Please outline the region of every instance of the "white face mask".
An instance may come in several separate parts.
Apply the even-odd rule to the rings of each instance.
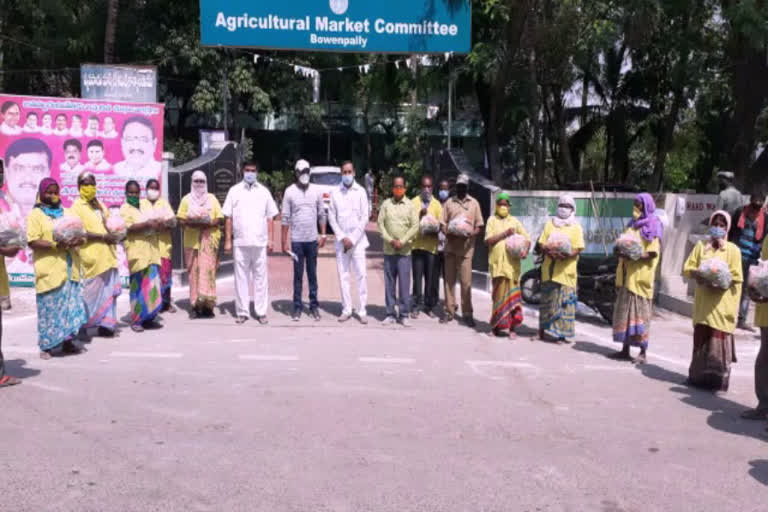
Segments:
[[[247,184],[251,185],[255,183],[257,179],[257,173],[255,172],[246,171],[245,173],[244,171],[244,180]]]
[[[159,190],[152,189],[148,189],[146,193],[147,197],[150,201],[154,201],[158,199],[160,194]]]
[[[557,214],[559,218],[564,220],[569,218],[571,215],[573,211],[571,207],[567,206],[560,206],[557,210]]]
[[[305,186],[309,184],[310,180],[310,178],[309,174],[301,174],[298,179],[298,180],[300,184]]]

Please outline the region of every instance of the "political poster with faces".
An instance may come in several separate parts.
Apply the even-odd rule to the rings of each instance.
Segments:
[[[152,103],[134,103],[72,98],[37,97],[0,94],[0,155],[5,165],[5,174],[0,193],[0,210],[3,214],[16,216],[23,224],[36,203],[39,183],[43,178],[52,177],[60,183],[63,207],[69,207],[79,196],[77,176],[84,171],[91,171],[96,177],[98,198],[109,207],[117,207],[124,202],[126,181],[133,179],[141,184],[143,193],[146,182],[151,178],[161,180],[163,136],[164,105]],[[21,251],[16,258],[5,260],[12,285],[34,285],[31,251]]]

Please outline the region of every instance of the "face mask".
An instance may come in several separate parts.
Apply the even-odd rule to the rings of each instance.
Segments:
[[[465,198],[467,194],[467,187],[465,186],[459,186],[461,187],[457,187],[456,192],[457,192],[457,196],[461,199]]]
[[[569,207],[558,207],[557,212],[557,216],[561,219],[568,219],[571,215],[573,210]]]
[[[353,184],[354,180],[354,176],[352,175],[343,175],[342,178],[342,182],[346,187],[350,187]]]
[[[405,189],[403,188],[393,188],[393,196],[397,199],[399,200],[403,198],[405,194]]]
[[[251,185],[255,183],[257,179],[257,172],[247,171],[245,172],[244,173],[244,180],[247,184]]]
[[[82,185],[79,189],[81,198],[87,201],[91,201],[96,198],[96,194],[97,190],[95,185]]]
[[[308,185],[310,182],[310,178],[309,174],[301,174],[298,179],[299,183],[304,186]]]
[[[636,206],[635,206],[633,210],[633,218],[636,220],[638,220],[641,216],[642,213],[640,208]]]
[[[721,227],[717,227],[713,226],[711,227],[710,228],[710,236],[714,239],[720,240],[725,239],[726,235],[727,234],[725,229]]]
[[[159,190],[152,189],[148,189],[146,193],[147,194],[147,198],[151,201],[156,201],[159,197],[160,193]]]
[[[497,215],[502,218],[506,218],[509,214],[509,207],[507,206],[497,206],[496,211]]]
[[[423,203],[427,203],[431,202],[432,196],[432,190],[430,189],[423,189],[421,193],[421,198]]]
[[[139,197],[131,196],[127,196],[126,198],[126,202],[130,205],[136,208],[139,208],[140,201]]]
[[[60,196],[57,194],[49,196],[48,196],[44,202],[44,203],[49,205],[53,207],[58,207],[60,203]]]
[[[448,199],[449,195],[449,191],[445,190],[441,190],[438,192],[438,196],[440,200],[444,202],[445,201]]]

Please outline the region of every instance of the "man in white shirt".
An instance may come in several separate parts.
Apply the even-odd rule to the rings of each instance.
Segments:
[[[112,138],[117,138],[119,135],[115,128],[115,124],[114,120],[110,115],[104,118],[103,130],[102,137],[111,139]]]
[[[42,125],[40,131],[41,134],[46,135],[51,135],[53,130],[53,117],[51,113],[45,112],[42,117]]]
[[[80,162],[81,159],[82,145],[77,139],[69,139],[64,142],[63,146],[65,161],[60,166],[60,170],[62,174],[68,174],[71,176],[77,177],[85,168]]]
[[[105,152],[103,143],[99,140],[91,140],[87,145],[87,151],[88,161],[85,165],[85,168],[90,171],[102,173],[107,172],[111,169],[111,165],[104,157]]]
[[[22,128],[19,123],[20,123],[21,110],[18,104],[13,101],[5,101],[0,108],[0,113],[2,113],[3,121],[0,125],[0,132],[4,135],[18,135],[22,133]]]
[[[329,213],[329,221],[334,232],[337,264],[342,298],[342,314],[338,320],[343,323],[349,320],[354,313],[350,293],[350,269],[356,273],[360,307],[358,317],[362,324],[367,324],[367,283],[366,250],[369,245],[366,233],[368,218],[368,202],[366,190],[355,181],[355,170],[352,162],[348,161],[342,165],[342,185],[332,192]]]
[[[41,131],[38,125],[38,114],[35,112],[28,112],[27,115],[25,124],[23,128],[24,133],[37,133]]]
[[[52,133],[56,136],[69,136],[69,131],[67,127],[67,116],[64,114],[57,114],[55,118],[55,126]]]
[[[126,120],[123,125],[121,140],[121,147],[124,160],[114,165],[114,174],[130,179],[135,179],[143,183],[149,178],[159,178],[162,164],[154,159],[158,141],[154,126],[151,120],[142,116],[135,116]]]
[[[89,116],[86,130],[84,132],[85,137],[96,137],[100,136],[99,124],[99,120],[97,116]]]
[[[229,190],[223,208],[223,213],[226,219],[225,228],[225,253],[234,253],[236,301],[236,323],[241,324],[248,320],[250,299],[249,288],[252,282],[254,293],[254,307],[257,321],[263,325],[267,324],[268,294],[268,277],[267,254],[273,247],[273,221],[280,213],[269,190],[257,182],[258,168],[257,163],[249,162],[244,165],[243,172],[244,180]]]
[[[82,137],[83,135],[82,120],[82,116],[79,114],[73,114],[71,118],[71,126],[69,132],[70,136],[75,137]]]

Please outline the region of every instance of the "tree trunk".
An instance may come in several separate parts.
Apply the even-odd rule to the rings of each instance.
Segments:
[[[114,52],[116,37],[116,33],[119,10],[119,0],[108,0],[107,9],[107,15],[105,31],[104,50],[104,61],[106,64],[110,64],[114,62]]]

